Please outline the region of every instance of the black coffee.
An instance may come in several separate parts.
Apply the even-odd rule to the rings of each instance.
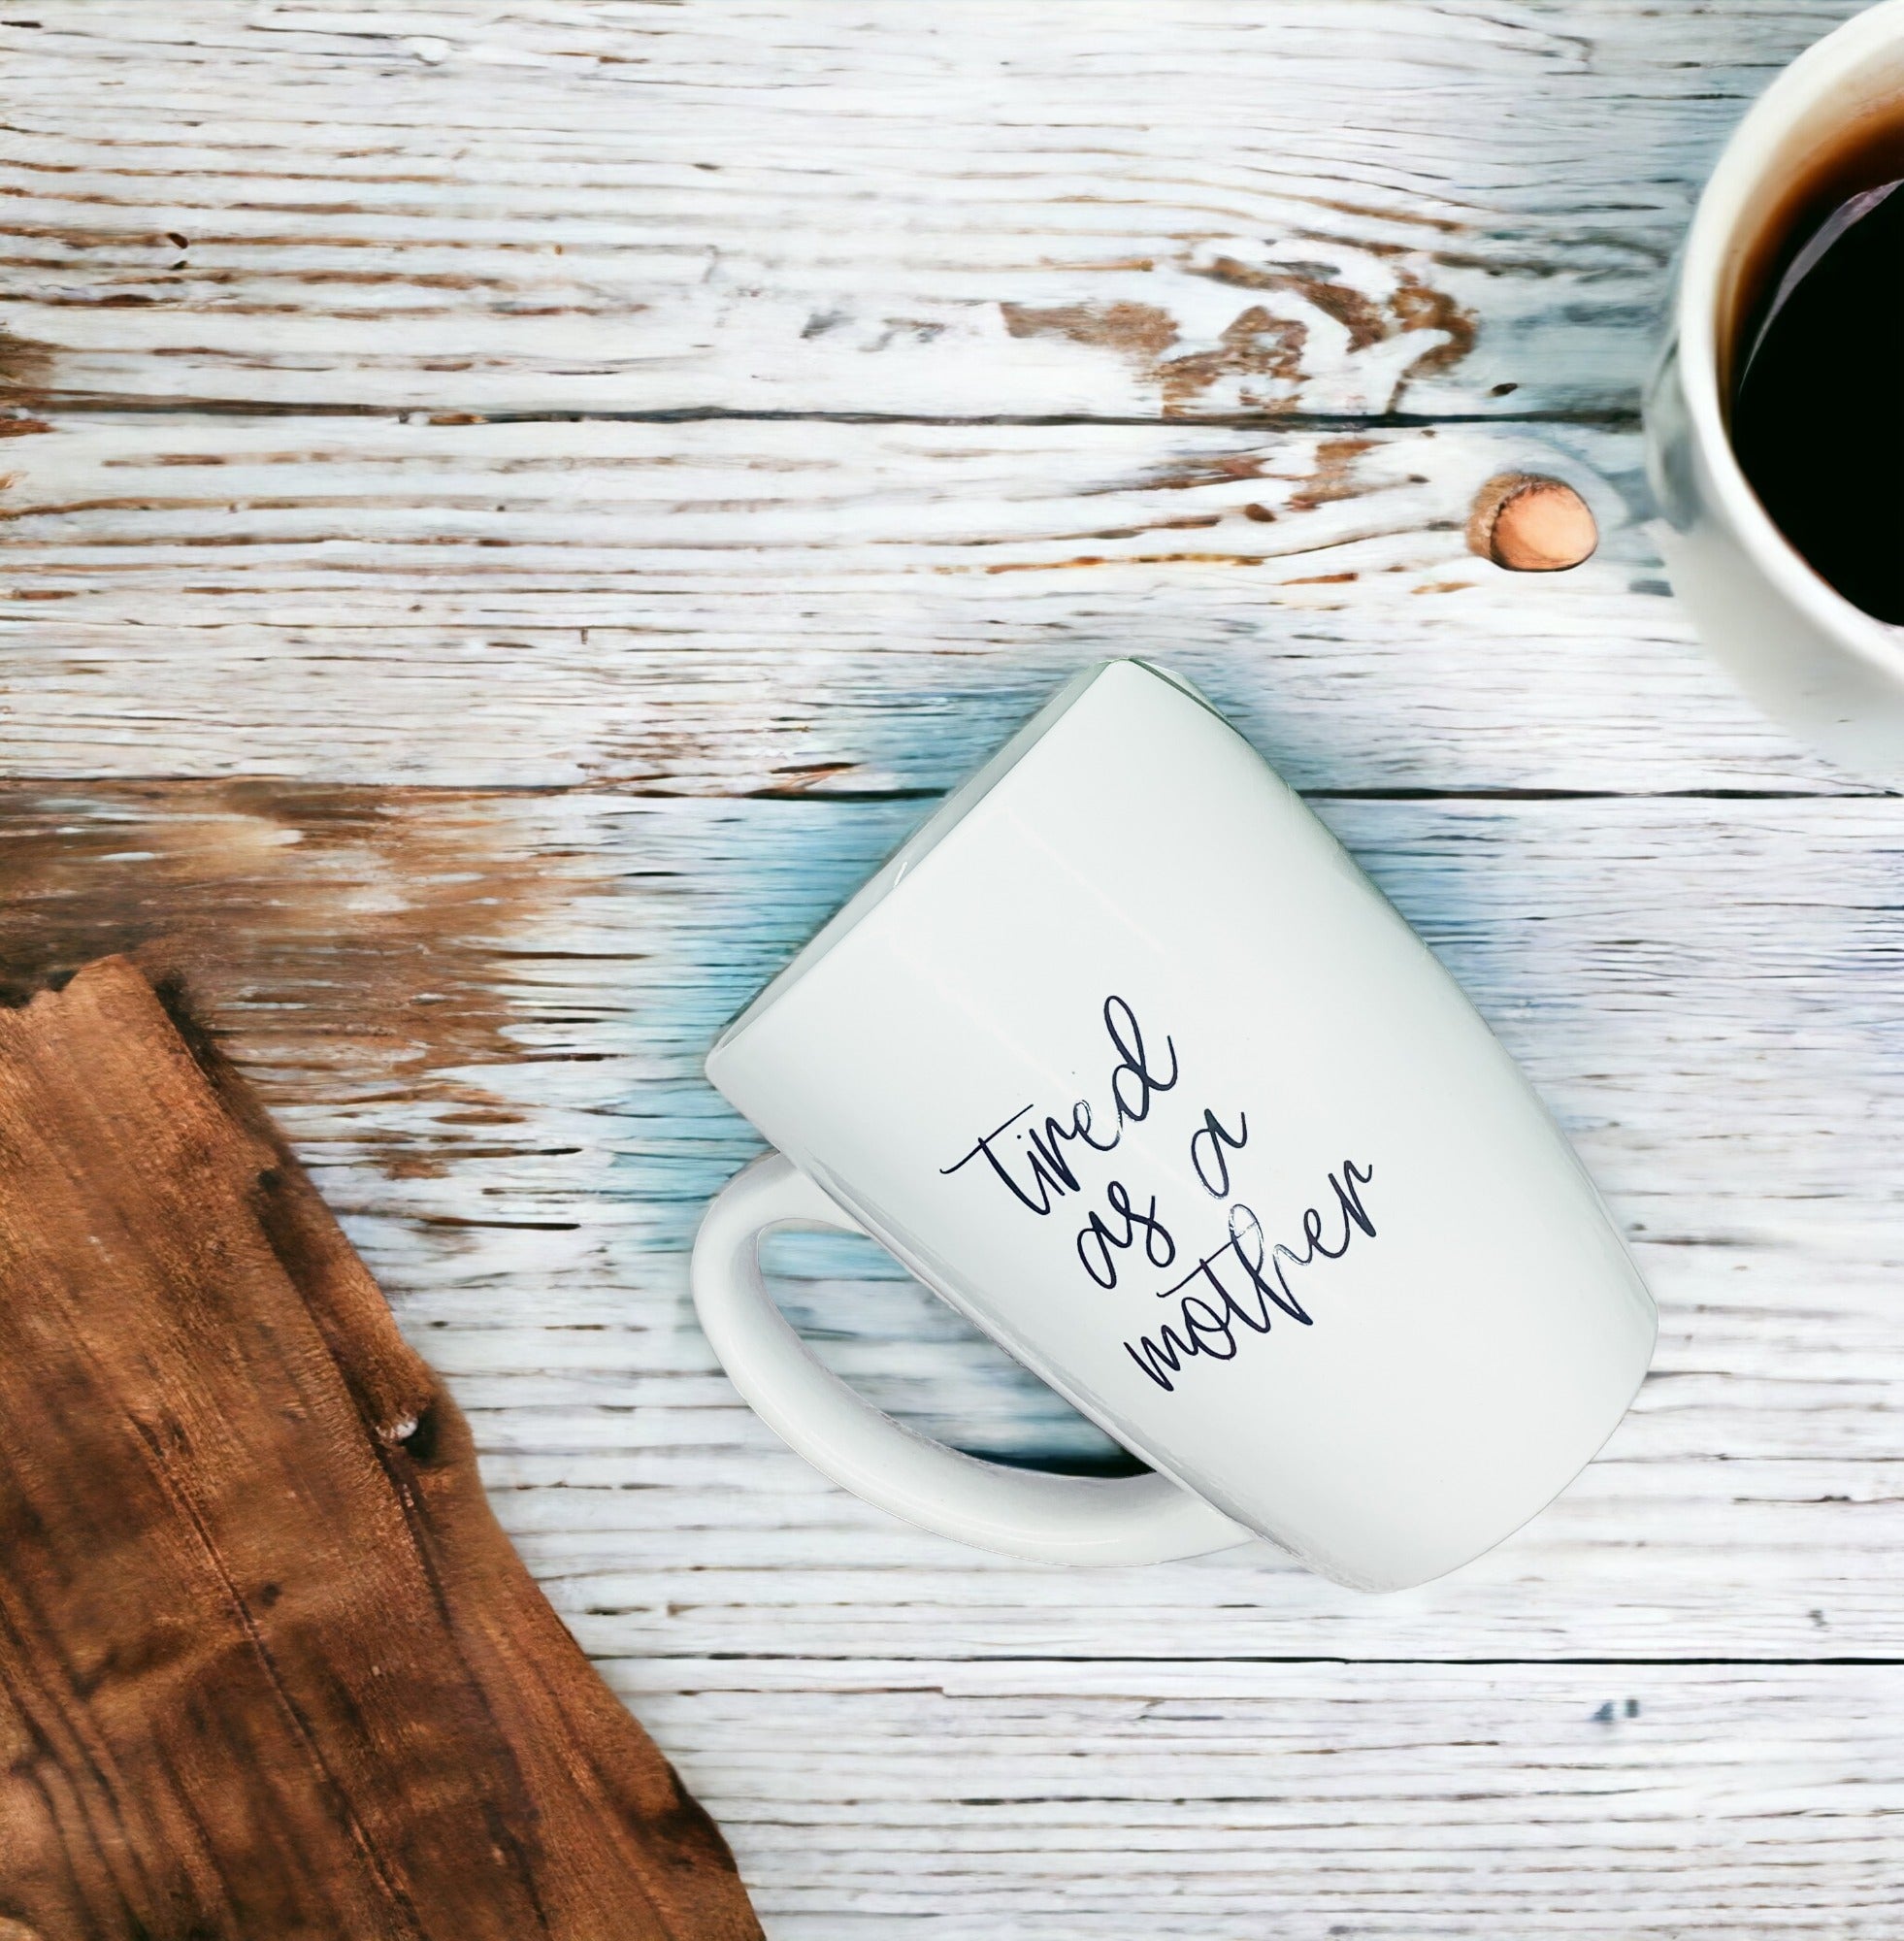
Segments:
[[[1904,623],[1904,181],[1894,127],[1861,154],[1854,148],[1835,158],[1768,239],[1756,290],[1748,290],[1743,328],[1733,338],[1731,437],[1743,470],[1773,520],[1819,574],[1855,606],[1886,621]]]

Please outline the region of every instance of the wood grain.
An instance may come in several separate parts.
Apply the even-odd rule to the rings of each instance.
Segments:
[[[1896,1821],[1904,1793],[1894,1725],[1903,1695],[1898,1667],[1417,1666],[1392,1671],[1326,1663],[989,1662],[872,1659],[833,1666],[721,1661],[629,1668],[629,1696],[682,1748],[687,1768],[720,1810],[751,1876],[769,1879],[763,1917],[784,1941],[876,1941],[911,1931],[980,1941],[1004,1932],[1037,1941],[1146,1941],[1153,1935],[1433,1938],[1550,1932],[1597,1941],[1658,1933],[1683,1937],[1886,1936],[1895,1927]],[[764,1723],[780,1746],[824,1741],[837,1749],[819,1766],[793,1754],[762,1760],[756,1735]]]
[[[953,784],[1074,668],[1120,651],[1160,656],[1204,684],[1297,786],[1329,790],[1843,788],[1847,782],[1756,716],[1700,651],[1669,601],[1644,520],[1637,440],[1628,432],[1557,426],[1266,432],[1193,426],[909,427],[766,423],[423,425],[382,418],[217,417],[79,417],[4,446],[11,483],[0,499],[0,606],[14,773],[265,774],[472,786],[612,782],[674,794],[934,792]],[[1574,481],[1599,517],[1600,552],[1569,575],[1516,576],[1472,555],[1461,532],[1476,489],[1501,472],[1549,473]]]
[[[556,1935],[737,1941],[759,1934],[720,1837],[631,1719],[601,1687],[513,1556],[484,1504],[462,1417],[396,1330],[375,1286],[237,1076],[205,1049],[206,1070],[129,963],[108,958],[0,1019],[0,1533],[8,1560],[0,1605],[0,1910],[29,1931],[58,1937]]]
[[[421,10],[66,0],[0,30],[10,82],[1,168],[8,285],[0,318],[53,397],[471,411],[788,411],[919,417],[1630,411],[1667,262],[1722,137],[1767,77],[1853,5],[1736,0],[1723,15],[1590,0],[1561,9],[1363,0],[1260,8],[1117,0],[1052,19],[1000,0],[940,0],[917,28],[865,6],[814,0],[687,9],[444,4]]]

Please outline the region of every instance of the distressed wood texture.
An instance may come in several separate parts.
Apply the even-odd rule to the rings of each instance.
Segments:
[[[1904,1630],[1904,1347],[1894,1295],[1904,1223],[1904,803],[1862,789],[1758,719],[1705,660],[1666,592],[1650,539],[1633,409],[1670,256],[1701,176],[1748,98],[1846,6],[1009,5],[453,5],[397,12],[66,0],[0,20],[0,986],[8,996],[111,948],[182,968],[471,1421],[499,1515],[555,1605],[727,1829],[774,1941],[1258,1936],[1893,1937]],[[826,1486],[738,1403],[691,1321],[684,1253],[700,1204],[756,1143],[698,1075],[711,1033],[965,770],[1075,666],[1119,651],[1158,652],[1202,682],[1300,787],[1461,979],[1578,1140],[1662,1301],[1658,1366],[1605,1458],[1528,1531],[1448,1582],[1386,1600],[1335,1591],[1260,1547],[1168,1568],[1068,1575],[958,1551]],[[1090,1469],[1117,1452],[870,1250],[808,1236],[777,1243],[782,1297],[829,1361],[895,1412],[971,1450]],[[1484,479],[1525,469],[1574,482],[1600,521],[1600,551],[1573,574],[1512,576],[1465,551],[1461,525]]]
[[[785,422],[410,424],[385,418],[166,416],[78,417],[2,444],[0,650],[7,654],[15,773],[254,774],[525,785],[609,781],[672,793],[938,791],[957,779],[1074,666],[1116,651],[1161,654],[1207,686],[1297,785],[1318,790],[1835,788],[1829,770],[1758,718],[1703,658],[1670,601],[1645,525],[1633,432],[1558,425],[1318,431],[1164,426],[855,426]],[[1596,510],[1601,551],[1570,576],[1511,575],[1465,550],[1467,503],[1491,475],[1517,469],[1570,477]]]
[[[871,1661],[820,1674],[761,1661],[638,1667],[630,1698],[710,1764],[739,1760],[764,1723],[787,1750],[747,1766],[754,1783],[727,1808],[743,1862],[790,1883],[770,1920],[782,1941],[876,1941],[919,1931],[962,1941],[1150,1941],[1157,1935],[1369,1937],[1384,1941],[1543,1934],[1623,1941],[1637,1933],[1887,1937],[1896,1931],[1896,1850],[1886,1821],[1904,1807],[1894,1719],[1904,1699],[1898,1668],[1419,1667],[1382,1681],[1368,1666],[1070,1664]],[[838,1748],[823,1761],[798,1748]]]
[[[64,397],[492,411],[811,411],[937,416],[1629,410],[1667,261],[1718,142],[1761,84],[1850,4],[1487,6],[1336,0],[1283,6],[1110,4],[1048,9],[979,0],[895,11],[816,0],[728,6],[455,5],[397,10],[65,0],[0,27],[8,77],[5,229],[16,288],[0,321],[53,361],[41,379]]]

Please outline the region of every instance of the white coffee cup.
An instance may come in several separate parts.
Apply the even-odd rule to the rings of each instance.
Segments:
[[[711,1080],[779,1149],[738,1174],[708,1208],[693,1255],[694,1295],[706,1332],[739,1392],[790,1445],[852,1492],[924,1528],[1014,1556],[1076,1563],[1159,1561],[1267,1535],[1339,1582],[1395,1589],[1433,1578],[1496,1544],[1563,1489],[1617,1425],[1648,1367],[1656,1310],[1589,1178],[1516,1068],[1431,955],[1299,801],[1193,687],[1159,669],[1120,660],[1079,676],[932,816],[720,1036],[706,1063]],[[814,1362],[763,1288],[758,1236],[788,1222],[863,1231],[1153,1468],[1124,1480],[1046,1475],[978,1461],[895,1424]]]
[[[1778,76],[1736,129],[1701,197],[1684,247],[1666,344],[1649,385],[1645,408],[1649,477],[1663,517],[1659,541],[1674,590],[1687,606],[1703,640],[1765,711],[1858,773],[1888,783],[1904,783],[1904,632],[1861,611],[1820,576],[1776,527],[1745,477],[1728,436],[1729,359],[1752,278],[1785,196],[1822,154],[1842,145],[1858,120],[1880,114],[1897,117],[1904,89],[1904,0],[1886,0],[1821,40]]]

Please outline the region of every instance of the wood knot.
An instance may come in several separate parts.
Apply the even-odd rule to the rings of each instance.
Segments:
[[[1592,511],[1575,488],[1553,477],[1516,473],[1498,475],[1487,481],[1475,497],[1466,529],[1468,549],[1509,571],[1551,572],[1572,569],[1590,557],[1597,546],[1597,526]]]

